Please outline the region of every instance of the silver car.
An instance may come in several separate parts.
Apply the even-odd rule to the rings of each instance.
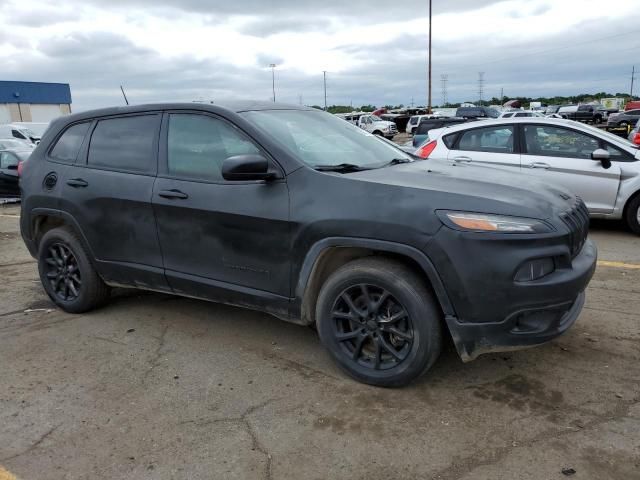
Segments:
[[[463,124],[430,131],[428,141],[418,148],[416,154],[425,158],[485,164],[538,177],[545,182],[554,183],[566,187],[584,200],[592,218],[624,219],[635,233],[640,234],[640,152],[639,147],[622,138],[592,126],[568,120],[539,118],[508,118]]]

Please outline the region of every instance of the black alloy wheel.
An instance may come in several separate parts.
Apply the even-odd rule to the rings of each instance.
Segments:
[[[360,284],[347,288],[335,301],[331,314],[333,319],[334,335],[344,352],[358,365],[377,370],[384,370],[396,367],[406,359],[410,353],[414,337],[413,325],[407,311],[397,299],[388,291],[380,286],[369,284]]]
[[[38,263],[38,268],[41,281],[46,292],[53,302],[68,313],[83,313],[104,304],[109,297],[109,288],[99,276],[78,236],[71,228],[63,226],[47,231],[39,242]]]
[[[48,267],[46,275],[56,296],[64,301],[73,301],[79,296],[82,285],[81,276],[77,260],[72,251],[67,246],[57,243],[49,246],[47,253],[46,262]]]
[[[426,280],[419,272],[393,259],[373,256],[350,261],[339,268],[326,279],[318,295],[316,306],[316,323],[319,336],[338,366],[355,379],[368,384],[384,387],[396,387],[405,385],[429,370],[439,355],[442,344],[442,312]]]

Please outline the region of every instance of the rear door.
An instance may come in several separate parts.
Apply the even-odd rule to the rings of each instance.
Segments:
[[[516,125],[501,124],[465,130],[459,134],[448,155],[448,159],[457,162],[476,162],[510,170],[520,169],[520,156],[515,133]]]
[[[77,161],[62,181],[61,207],[75,218],[83,232],[92,250],[98,269],[109,282],[158,290],[169,290],[162,267],[162,260],[151,199],[157,168],[158,143],[161,120],[161,113],[144,113],[101,118],[93,122],[87,139],[84,143]]]
[[[171,286],[177,292],[236,304],[253,295],[254,299],[270,296],[272,305],[275,295],[287,303],[290,291],[290,261],[289,194],[285,180],[263,181],[227,181],[222,178],[221,167],[224,160],[230,156],[246,154],[267,154],[246,134],[224,118],[208,113],[183,111],[166,113],[164,118],[160,160],[160,172],[154,189],[153,202],[167,277]],[[235,299],[232,292],[245,292]]]
[[[618,162],[612,161],[610,168],[605,169],[601,162],[591,159],[591,155],[596,149],[604,147],[610,150],[612,160],[616,160],[616,148],[607,144],[600,139],[582,132],[569,128],[538,124],[528,124],[523,126],[523,134],[522,171],[540,177],[546,182],[555,183],[566,188],[582,198],[592,213],[611,213],[615,205],[620,179],[620,168]]]

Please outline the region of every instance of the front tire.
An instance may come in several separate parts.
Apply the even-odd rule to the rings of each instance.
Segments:
[[[73,313],[82,313],[93,309],[103,304],[109,298],[109,288],[98,275],[78,237],[70,228],[62,227],[50,230],[43,237],[39,244],[38,261],[39,276],[46,292],[53,302],[66,312]]]
[[[317,301],[316,316],[320,339],[341,369],[354,378],[364,383],[384,387],[396,387],[405,385],[428,370],[439,356],[442,344],[441,320],[442,314],[424,280],[410,269],[402,264],[392,260],[371,257],[350,262],[341,267],[330,276],[322,287]]]
[[[626,208],[625,219],[626,223],[630,229],[636,234],[640,235],[640,195],[638,195],[630,201]]]

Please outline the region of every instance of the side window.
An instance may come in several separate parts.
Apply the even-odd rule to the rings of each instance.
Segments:
[[[8,152],[2,152],[0,155],[0,169],[8,169],[11,167],[17,167],[19,162],[17,157],[12,154]]]
[[[167,169],[169,175],[187,179],[210,181],[223,181],[221,171],[222,163],[226,158],[237,155],[250,154],[260,154],[259,148],[240,131],[226,122],[206,115],[188,114],[170,114],[168,130]]]
[[[455,143],[455,142],[458,137],[458,133],[452,133],[454,134],[450,134],[443,137],[443,141],[447,147],[447,148],[451,149]]]
[[[90,125],[89,121],[84,123],[74,125],[68,128],[57,141],[53,148],[50,152],[49,157],[55,160],[65,163],[74,163],[80,150],[84,138]]]
[[[494,127],[478,128],[464,132],[458,143],[458,150],[483,152],[504,153],[513,153],[514,149],[514,142],[513,127],[509,126],[498,126]]]
[[[503,115],[503,118],[509,118],[513,116],[513,113],[507,113]]]
[[[610,144],[606,143],[604,145],[605,149],[609,152],[611,161],[623,161],[621,162],[630,161],[634,161],[633,155]]]
[[[599,148],[599,144],[598,140],[584,134],[572,130],[548,126],[536,125],[526,125],[524,128],[526,151],[529,154],[536,155],[586,159],[591,159],[591,155],[593,151]]]
[[[26,136],[25,136],[19,131],[15,129],[12,129],[12,135],[15,139],[16,138],[24,140],[28,140]]]
[[[100,120],[97,124],[91,138],[88,156],[88,166],[138,173],[156,173],[156,141],[158,134],[160,115],[150,115],[130,116]]]

